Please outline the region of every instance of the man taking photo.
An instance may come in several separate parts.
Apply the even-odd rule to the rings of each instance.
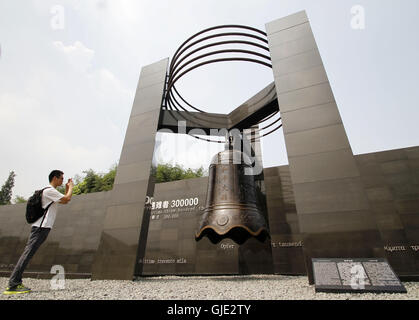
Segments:
[[[46,239],[54,224],[58,208],[58,203],[67,204],[71,200],[74,184],[71,178],[66,184],[65,196],[55,189],[63,184],[64,174],[61,170],[53,170],[49,176],[49,180],[50,184],[45,187],[42,193],[42,208],[49,208],[43,216],[33,223],[26,247],[25,248],[15,267],[9,280],[9,287],[3,293],[7,295],[23,293],[27,293],[32,290],[23,285],[22,280],[23,272],[33,256]]]

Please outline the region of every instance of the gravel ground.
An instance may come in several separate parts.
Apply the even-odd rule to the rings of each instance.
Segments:
[[[302,276],[258,275],[246,276],[186,277],[171,276],[143,278],[139,281],[91,281],[87,279],[65,279],[65,289],[59,290],[52,290],[50,280],[24,278],[24,284],[32,289],[32,293],[9,296],[1,295],[0,300],[141,300],[308,300],[400,300],[419,300],[419,282],[403,282],[408,294],[374,294],[370,293],[358,294],[343,293],[339,294],[325,293],[315,293],[314,285],[309,286],[307,277]],[[8,278],[0,278],[0,290],[6,290]]]

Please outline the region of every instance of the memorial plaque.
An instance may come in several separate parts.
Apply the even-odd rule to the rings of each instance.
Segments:
[[[320,258],[312,258],[315,287],[315,292],[330,292],[337,293],[350,292],[399,293],[408,293],[386,260],[381,258],[377,259],[342,259]]]

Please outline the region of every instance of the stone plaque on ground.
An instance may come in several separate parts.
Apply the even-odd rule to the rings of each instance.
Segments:
[[[360,259],[362,258],[353,259],[313,258],[312,261],[316,292],[332,292],[336,293],[343,292],[359,292],[407,293],[406,289],[400,281],[397,276],[388,263],[386,259],[381,258],[371,259]]]

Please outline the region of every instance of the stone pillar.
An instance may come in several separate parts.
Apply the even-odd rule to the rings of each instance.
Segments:
[[[168,58],[142,68],[122,151],[112,192],[107,208],[103,229],[99,246],[92,268],[92,279],[111,279],[132,280],[137,263],[137,255],[142,243],[146,239],[139,240],[147,236],[148,222],[145,207],[145,200],[147,195],[152,195],[154,188],[154,181],[150,180],[150,174],[155,143],[155,137],[158,127],[165,84],[168,62]]]
[[[274,21],[266,25],[276,87],[289,163],[290,173],[294,191],[300,228],[304,238],[304,252],[309,281],[313,283],[311,258],[317,257],[354,258],[384,257],[379,233],[360,177],[360,173],[353,155],[319,51],[306,14],[303,11]]]

